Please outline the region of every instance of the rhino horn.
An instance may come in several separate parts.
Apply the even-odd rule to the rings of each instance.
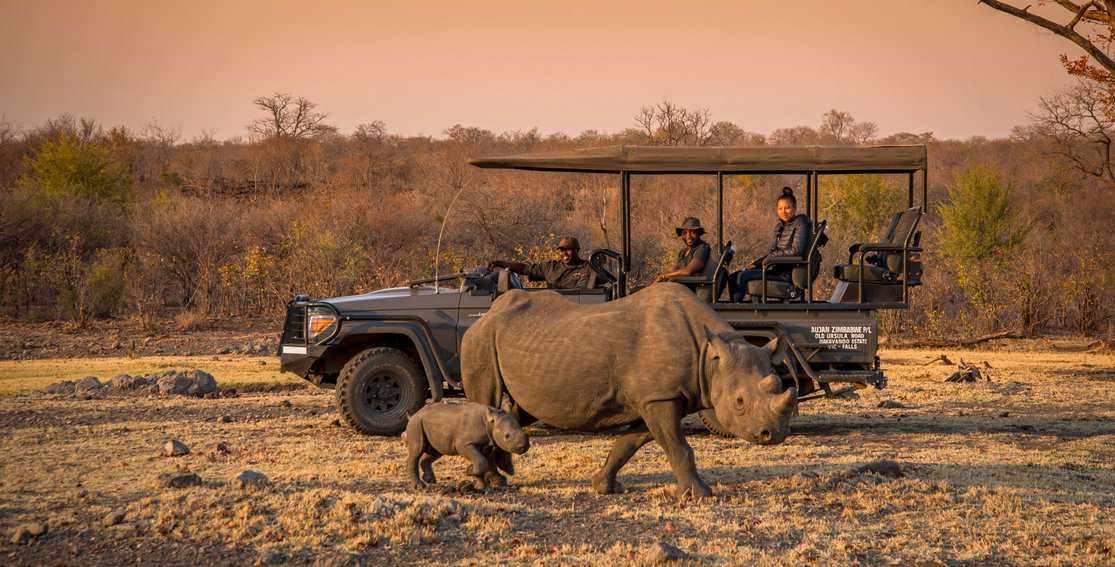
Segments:
[[[776,394],[782,391],[782,386],[780,378],[775,374],[771,374],[761,380],[758,387],[763,391],[772,394]]]
[[[796,404],[797,400],[797,388],[789,388],[774,401],[773,408],[777,414],[788,413]]]

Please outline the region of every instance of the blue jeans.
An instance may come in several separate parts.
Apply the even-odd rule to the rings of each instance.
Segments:
[[[747,292],[748,282],[762,279],[762,269],[749,268],[730,274],[729,279],[732,292],[731,302],[743,302],[747,297]],[[767,272],[767,281],[775,280],[784,281],[788,280],[788,274],[782,274]]]

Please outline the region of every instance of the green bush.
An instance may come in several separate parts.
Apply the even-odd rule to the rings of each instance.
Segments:
[[[844,238],[856,242],[875,242],[882,230],[886,227],[894,213],[906,208],[905,190],[877,175],[843,175],[835,177],[831,186],[822,186],[821,193],[828,217]],[[834,235],[837,231],[830,230]]]
[[[1012,188],[1002,182],[995,171],[985,166],[974,166],[958,174],[953,184],[948,187],[948,201],[939,207],[942,223],[939,242],[942,252],[958,272],[968,272],[973,265],[990,262],[1000,265],[1008,259],[1011,252],[1025,240],[1026,230],[1015,216],[1011,206]]]
[[[123,204],[131,199],[131,186],[126,165],[116,160],[108,149],[92,142],[74,140],[67,136],[61,136],[56,140],[44,142],[35,154],[25,159],[24,172],[20,179],[20,184],[31,189],[45,197],[56,199],[79,197],[91,200],[109,201]]]

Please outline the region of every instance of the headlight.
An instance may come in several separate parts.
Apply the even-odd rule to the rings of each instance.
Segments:
[[[334,310],[328,307],[320,306],[312,306],[307,308],[306,317],[306,322],[307,330],[306,334],[308,342],[314,344],[320,343],[331,337],[337,327],[338,317]]]

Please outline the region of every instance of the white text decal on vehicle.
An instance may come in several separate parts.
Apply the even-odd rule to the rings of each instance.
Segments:
[[[847,350],[856,350],[860,347],[868,345],[868,337],[871,332],[871,327],[867,326],[814,326],[809,328],[817,343],[838,349]]]

